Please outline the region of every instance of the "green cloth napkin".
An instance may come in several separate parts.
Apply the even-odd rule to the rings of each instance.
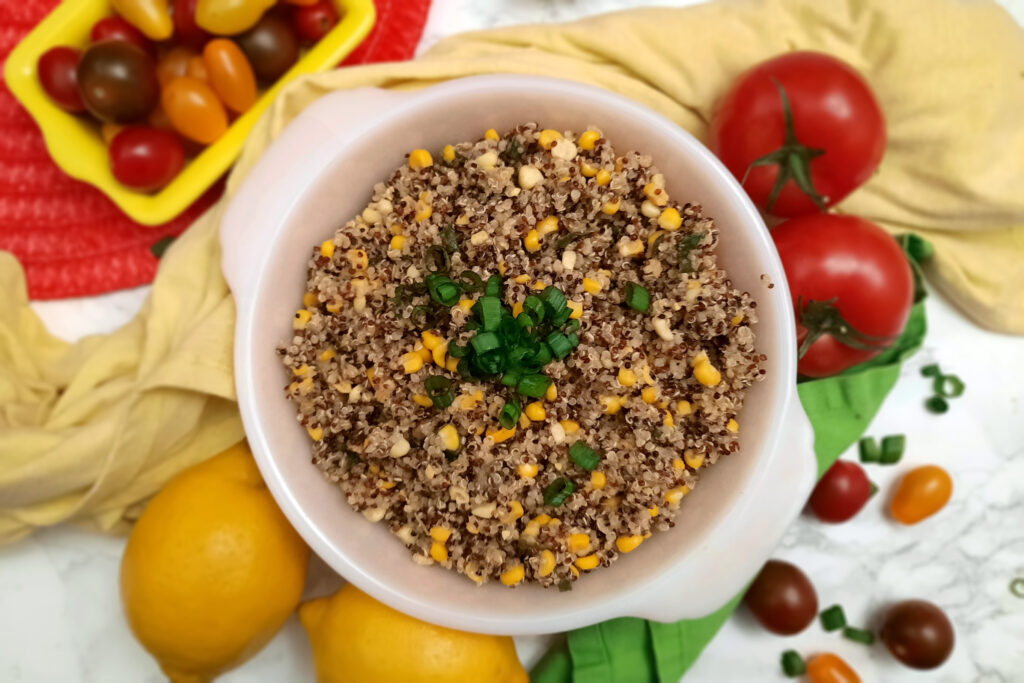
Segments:
[[[702,618],[665,624],[634,618],[620,618],[569,632],[566,646],[553,649],[532,669],[532,683],[658,683],[676,683],[693,664],[742,599],[741,592],[717,611]],[[834,463],[841,453],[859,439],[899,377],[901,364],[921,347],[927,328],[923,299],[926,295],[918,264],[931,256],[931,244],[917,236],[905,235],[900,239],[915,272],[915,303],[904,332],[894,345],[874,359],[836,377],[800,382],[797,392],[815,432],[815,452],[820,476]]]

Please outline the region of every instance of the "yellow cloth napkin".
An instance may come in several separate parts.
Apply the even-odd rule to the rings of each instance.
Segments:
[[[952,0],[735,0],[676,10],[650,9],[605,15],[568,25],[519,27],[458,36],[443,42],[417,61],[340,70],[305,78],[289,87],[255,129],[230,180],[228,199],[264,148],[301,109],[327,91],[364,86],[411,89],[470,74],[514,72],[564,77],[611,89],[646,104],[703,139],[716,98],[741,71],[769,57],[795,48],[830,52],[859,69],[871,83],[886,112],[890,142],[879,173],[841,205],[842,211],[869,217],[895,232],[917,231],[937,247],[929,270],[930,281],[974,320],[993,329],[1024,334],[1024,48],[1024,31],[995,3]],[[0,254],[0,464],[0,540],[14,540],[35,528],[74,519],[111,531],[133,515],[135,504],[154,493],[173,473],[230,445],[243,436],[234,400],[231,360],[234,307],[220,272],[217,230],[224,201],[201,218],[166,254],[149,300],[136,320],[110,336],[87,338],[70,347],[49,335],[28,307],[22,274],[12,256]]]

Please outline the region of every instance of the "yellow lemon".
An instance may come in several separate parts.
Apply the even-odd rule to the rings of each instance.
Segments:
[[[176,683],[198,683],[212,679],[257,653],[277,632],[301,600],[310,551],[280,511],[264,483],[246,445],[242,443],[177,475],[149,503],[129,538],[121,565],[121,593],[128,621],[137,638],[157,660],[166,675]]]
[[[401,683],[407,681],[422,683],[526,683],[529,677],[519,661],[511,637],[472,634],[429,624],[395,611],[348,584],[334,595],[307,602],[300,607],[299,616],[310,637],[319,683]]]

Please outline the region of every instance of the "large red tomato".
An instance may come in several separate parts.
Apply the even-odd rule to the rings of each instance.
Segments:
[[[766,61],[741,75],[717,106],[711,125],[711,148],[740,181],[758,208],[782,218],[818,212],[837,203],[868,179],[880,163],[886,144],[885,121],[880,107],[864,78],[849,65],[829,55],[811,52],[794,52]]]
[[[890,346],[902,332],[913,304],[914,288],[912,271],[906,256],[896,240],[875,224],[859,217],[819,214],[789,220],[773,229],[772,234],[785,270],[797,319],[797,331],[801,352],[798,370],[801,375],[812,377],[830,376],[871,358]]]

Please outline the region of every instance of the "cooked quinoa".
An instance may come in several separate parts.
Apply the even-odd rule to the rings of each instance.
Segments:
[[[584,572],[607,565],[641,545],[652,533],[672,528],[685,495],[696,486],[700,469],[739,449],[739,413],[746,388],[764,375],[764,357],[755,348],[756,301],[735,288],[716,262],[717,227],[698,205],[671,200],[651,157],[636,151],[619,152],[593,127],[579,135],[542,129],[528,122],[502,136],[491,130],[479,141],[449,145],[433,154],[418,149],[384,182],[376,184],[368,206],[312,251],[303,306],[295,315],[293,338],[278,347],[291,376],[286,390],[312,440],[312,461],[369,522],[387,525],[421,565],[440,564],[480,583],[496,579],[511,587],[526,580],[565,589]],[[437,305],[423,289],[424,278],[446,267],[453,277],[470,269],[484,281],[501,274],[506,318],[521,314],[526,296],[560,289],[579,324],[577,346],[561,360],[554,358],[541,369],[552,382],[542,398],[523,397],[518,426],[502,429],[498,418],[514,391],[495,378],[465,377],[449,349],[468,348],[479,324],[473,301],[483,295],[462,293],[452,307]],[[449,378],[455,391],[452,405],[439,409],[424,383],[435,375]],[[568,452],[579,441],[600,458],[585,469]],[[627,285],[649,292],[649,308],[637,310],[626,301]]]

